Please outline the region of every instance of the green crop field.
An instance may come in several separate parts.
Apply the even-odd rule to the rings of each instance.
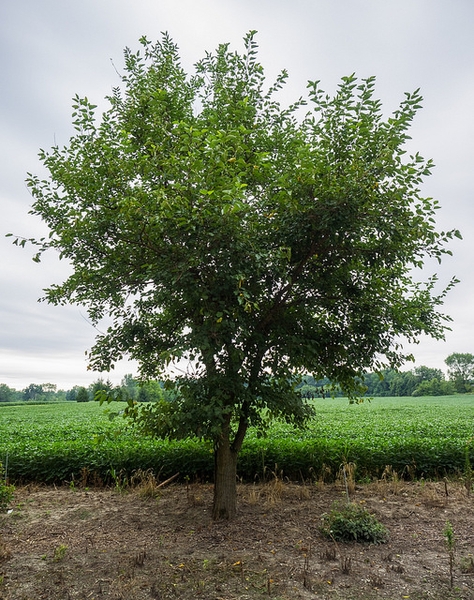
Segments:
[[[461,473],[474,462],[474,396],[460,396],[413,398],[376,398],[361,405],[349,405],[346,399],[315,399],[316,416],[305,431],[298,431],[281,424],[274,424],[266,437],[260,437],[253,430],[249,433],[241,453],[238,471],[243,480],[252,481],[276,471],[292,479],[333,478],[343,462],[354,462],[358,478],[379,478],[388,464],[404,477],[441,477],[447,474]],[[23,481],[109,483],[120,473],[128,477],[137,469],[151,469],[163,479],[179,472],[182,478],[210,480],[213,469],[212,446],[192,439],[176,443],[137,437],[120,417],[110,422],[105,407],[94,403],[68,403],[42,405],[0,405],[0,461],[7,464],[9,478],[15,482]]]

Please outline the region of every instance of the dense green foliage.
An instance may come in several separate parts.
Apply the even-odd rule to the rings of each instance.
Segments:
[[[448,371],[450,379],[454,384],[457,392],[463,393],[471,391],[472,387],[472,381],[474,377],[474,355],[469,353],[453,353],[446,358],[445,362],[448,367]]]
[[[112,469],[130,473],[139,468],[145,469],[154,468],[156,473],[174,474],[176,465],[183,476],[192,476],[194,472],[209,475],[209,450],[196,440],[188,440],[174,447],[165,442],[137,438],[133,431],[126,429],[122,419],[110,420],[108,414],[96,403],[76,403],[68,402],[63,404],[8,406],[4,405],[0,414],[0,458],[8,456],[10,479],[31,480],[49,482],[62,482],[83,477],[85,468],[90,474],[91,480],[110,482]]]
[[[387,542],[389,535],[388,530],[366,508],[354,503],[334,505],[329,513],[323,515],[323,523],[321,527],[321,531],[323,535],[336,542],[349,542],[353,541],[378,544]]]
[[[456,392],[454,384],[450,381],[446,381],[443,372],[439,369],[421,366],[412,370],[400,372],[393,370],[385,370],[380,373],[369,373],[364,376],[364,385],[367,387],[366,396],[443,396],[453,394]]]
[[[0,383],[0,402],[26,402],[31,404],[71,401],[84,402],[93,401],[98,392],[113,393],[120,399],[126,401],[130,399],[142,402],[155,402],[169,396],[163,388],[163,383],[156,381],[140,381],[129,374],[124,377],[120,385],[114,386],[111,382],[100,377],[87,387],[76,385],[66,391],[57,388],[55,384],[48,383],[42,384],[32,383],[22,390],[16,390],[3,383]]]
[[[419,186],[433,164],[418,155],[405,157],[406,133],[422,101],[418,92],[409,94],[388,120],[382,120],[381,103],[374,96],[374,78],[359,82],[353,77],[344,77],[334,98],[327,96],[315,81],[308,84],[308,97],[284,109],[275,95],[288,78],[285,71],[268,87],[252,32],[245,38],[245,54],[232,53],[225,44],[199,62],[192,77],[181,68],[178,50],[167,35],[155,45],[142,38],[142,52],[125,51],[124,90],[114,89],[109,108],[98,122],[94,105],[85,98],[74,98],[75,135],[67,147],[39,153],[50,175],[47,180],[31,175],[27,180],[35,199],[32,212],[42,218],[52,231],[49,237],[38,241],[40,252],[53,247],[72,263],[73,273],[64,283],[47,289],[46,298],[52,303],[77,302],[87,306],[93,322],[110,313],[114,324],[98,340],[90,355],[93,366],[106,370],[126,352],[139,361],[142,372],[154,376],[171,360],[192,357],[203,367],[182,381],[181,409],[167,435],[186,435],[197,430],[214,442],[231,415],[239,418],[239,432],[266,407],[298,423],[308,414],[287,383],[296,370],[304,369],[353,390],[354,377],[378,362],[396,366],[404,360],[402,348],[393,342],[401,336],[413,339],[423,332],[441,338],[445,326],[438,309],[444,295],[434,296],[434,278],[421,285],[411,277],[412,267],[421,267],[426,256],[441,259],[454,232],[438,232],[433,224],[438,202],[421,196]]]
[[[238,475],[248,481],[265,477],[275,470],[295,479],[334,478],[343,462],[355,462],[357,478],[380,477],[388,464],[405,477],[434,477],[464,471],[467,456],[474,465],[474,450],[472,443],[474,412],[474,397],[464,395],[444,398],[384,398],[360,405],[349,405],[346,399],[314,399],[316,415],[307,430],[297,431],[283,424],[273,426],[267,437],[259,437],[258,432],[251,430],[242,450],[238,466]],[[79,481],[88,472],[88,484],[98,481],[111,482],[111,469],[129,475],[136,469],[153,469],[162,479],[179,472],[182,479],[186,477],[211,480],[213,472],[212,447],[192,438],[175,443],[139,437],[119,418],[112,420],[96,402],[83,404],[71,403],[34,406],[1,406],[0,411],[0,460],[8,454],[9,474],[12,480],[56,482]]]
[[[76,303],[85,306],[94,325],[107,315],[112,322],[98,338],[89,355],[92,368],[106,372],[126,354],[137,361],[141,375],[155,378],[166,372],[170,362],[186,360],[193,366],[170,383],[180,389],[173,403],[158,402],[141,411],[131,401],[129,415],[149,434],[179,440],[193,434],[212,443],[216,454],[214,518],[230,518],[236,513],[236,462],[249,426],[268,427],[268,414],[300,427],[311,415],[311,404],[293,386],[302,373],[328,378],[350,396],[359,395],[358,380],[366,370],[401,366],[407,357],[400,340],[416,341],[421,334],[443,339],[447,318],[438,310],[454,280],[438,293],[436,275],[421,281],[413,272],[428,258],[442,260],[456,231],[440,232],[434,224],[438,201],[423,196],[419,186],[431,172],[432,161],[405,152],[409,128],[422,100],[418,91],[408,93],[388,119],[375,95],[375,78],[343,77],[333,97],[327,95],[315,80],[308,83],[305,97],[282,107],[278,96],[289,75],[284,71],[270,83],[257,59],[256,31],[246,35],[244,53],[232,52],[225,43],[196,63],[192,74],[182,68],[178,49],[166,33],[157,44],[142,38],[139,52],[126,51],[121,86],[114,89],[100,120],[88,98],[74,97],[74,135],[66,146],[39,152],[47,177],[28,175],[27,183],[34,197],[31,213],[43,219],[50,235],[32,242],[40,246],[36,261],[46,249],[55,249],[72,267],[68,279],[45,290],[45,299],[53,304]]]
[[[21,396],[19,392],[14,389],[3,383],[0,383],[0,402],[12,402],[20,400]]]
[[[400,371],[393,369],[386,369],[376,373],[367,373],[360,380],[367,397],[413,396],[442,396],[455,394],[457,386],[453,380],[446,381],[444,374],[440,369],[421,366],[412,370],[406,371]],[[311,376],[305,376],[298,388],[303,395],[310,398],[329,394],[342,396],[342,392],[332,386],[330,379],[316,380]],[[468,391],[465,386],[460,393]]]

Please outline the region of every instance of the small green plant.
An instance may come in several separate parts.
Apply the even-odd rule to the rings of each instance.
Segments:
[[[470,438],[466,444],[465,449],[465,461],[464,474],[465,486],[468,497],[470,496],[472,488],[473,480],[473,470],[471,465],[470,456],[471,445],[474,438]]]
[[[455,538],[454,531],[452,525],[449,521],[446,521],[444,532],[445,540],[449,558],[450,584],[450,588],[453,589],[454,573],[455,546]]]
[[[61,544],[56,548],[54,552],[53,559],[54,562],[58,562],[62,561],[65,557],[68,547],[65,545]]]
[[[321,532],[324,536],[332,539],[337,542],[345,542],[352,541],[373,543],[377,544],[386,542],[389,536],[388,531],[385,526],[378,521],[367,509],[355,503],[350,503],[342,505],[336,503],[332,508],[331,512],[322,516],[322,521]]]
[[[10,504],[13,498],[15,487],[7,484],[6,473],[1,462],[0,463],[0,512],[7,512],[9,504]]]
[[[112,467],[109,471],[109,473],[114,483],[115,489],[117,491],[120,493],[124,493],[129,485],[128,478],[123,473],[123,471],[117,472],[116,469]]]

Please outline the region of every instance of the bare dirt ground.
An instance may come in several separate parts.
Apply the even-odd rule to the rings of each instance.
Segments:
[[[145,485],[123,493],[113,490],[27,487],[16,490],[13,512],[0,516],[0,600],[103,600],[188,599],[225,600],[266,598],[281,599],[426,599],[474,599],[474,500],[459,483],[387,482],[358,486],[352,494],[352,500],[367,507],[390,530],[390,541],[384,545],[336,544],[323,538],[320,532],[321,515],[329,510],[335,500],[345,500],[345,490],[339,485],[293,485],[276,480],[264,485],[239,487],[239,513],[236,521],[213,523],[210,518],[212,487],[207,485],[169,485],[158,490]],[[456,539],[453,587],[450,583],[449,557],[444,532],[447,519],[451,522]]]

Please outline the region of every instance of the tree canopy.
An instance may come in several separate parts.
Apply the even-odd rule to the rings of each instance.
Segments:
[[[471,381],[474,377],[474,355],[470,353],[452,353],[444,360],[448,368],[449,379],[454,383],[458,392],[466,392],[471,390]]]
[[[318,379],[327,377],[352,397],[358,394],[357,382],[366,370],[400,366],[407,359],[401,340],[415,341],[422,333],[441,339],[448,319],[438,311],[451,281],[441,293],[435,293],[436,275],[421,283],[414,273],[430,257],[440,260],[448,251],[446,244],[458,231],[439,232],[433,219],[439,202],[422,196],[419,185],[431,173],[432,162],[405,150],[409,127],[422,100],[419,91],[406,94],[399,107],[386,119],[375,93],[375,78],[343,77],[334,96],[327,95],[316,80],[308,83],[306,96],[287,106],[277,100],[288,76],[284,70],[270,86],[258,58],[254,31],[247,34],[243,53],[235,52],[225,43],[199,61],[189,76],[181,66],[178,48],[166,33],[156,44],[142,38],[139,51],[125,50],[124,74],[108,100],[109,107],[98,121],[93,103],[76,95],[73,116],[76,133],[65,147],[56,146],[39,156],[50,175],[45,179],[30,174],[27,181],[35,201],[31,210],[49,226],[50,236],[39,241],[38,261],[44,249],[53,248],[73,267],[71,276],[46,290],[45,299],[53,304],[72,303],[84,304],[94,324],[107,315],[113,323],[100,335],[90,353],[90,368],[107,371],[125,355],[138,361],[142,378],[162,376],[171,363],[189,361],[189,369],[174,381],[178,393],[171,402],[159,401],[136,416],[146,430],[165,437],[198,436],[213,441],[216,459],[214,518],[229,518],[235,513],[235,481],[237,456],[249,425],[265,426],[266,419],[283,418],[299,427],[311,413],[311,404],[295,388],[303,371]]]

